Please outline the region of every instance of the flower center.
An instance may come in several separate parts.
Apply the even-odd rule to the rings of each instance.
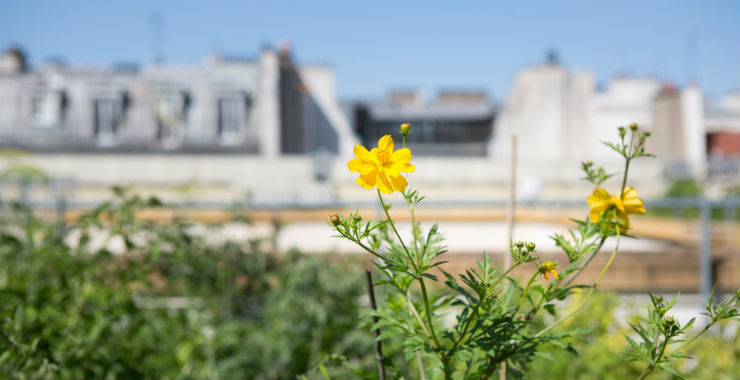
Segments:
[[[376,157],[380,164],[382,165],[386,163],[390,158],[390,154],[388,151],[384,150],[380,150],[376,153]]]

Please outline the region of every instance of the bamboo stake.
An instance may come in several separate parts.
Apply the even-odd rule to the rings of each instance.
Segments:
[[[516,178],[516,154],[517,140],[515,135],[511,135],[511,149],[508,197],[507,208],[507,223],[508,241],[513,242],[513,235],[515,219],[515,200]],[[504,268],[509,268],[512,263],[512,258],[509,252],[506,252],[504,256]],[[500,375],[500,379],[504,380],[506,379],[507,367],[506,361],[503,361],[501,365]]]
[[[385,371],[383,362],[384,358],[382,351],[382,343],[380,340],[376,340],[375,345],[375,349],[376,359],[378,363],[379,377],[380,380],[385,380]],[[372,280],[370,271],[366,269],[366,279],[367,285],[371,308],[375,311],[377,311],[375,298]],[[379,337],[380,333],[379,327],[374,330],[376,339]],[[373,324],[377,324],[378,320],[377,316],[373,315],[372,318]]]

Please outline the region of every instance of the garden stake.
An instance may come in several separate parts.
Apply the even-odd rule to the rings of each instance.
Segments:
[[[381,380],[385,380],[385,372],[383,363],[384,359],[382,351],[382,342],[377,339],[380,334],[379,328],[376,328],[375,331],[376,342],[375,343],[375,348],[376,358],[378,362],[379,378]],[[371,308],[375,311],[377,311],[375,297],[374,293],[372,280],[370,271],[366,269],[366,279]],[[377,324],[378,320],[377,315],[372,317],[373,324]]]

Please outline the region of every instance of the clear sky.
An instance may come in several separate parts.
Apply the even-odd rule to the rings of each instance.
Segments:
[[[601,82],[616,75],[651,76],[680,85],[695,78],[708,95],[719,96],[740,86],[740,6],[738,0],[691,1],[681,0],[659,1],[466,1],[403,0],[287,1],[194,1],[176,0],[78,1],[0,0],[0,49],[17,43],[28,53],[33,64],[54,56],[72,64],[108,65],[117,62],[151,63],[153,59],[152,14],[159,14],[162,24],[165,58],[167,63],[198,63],[210,51],[217,50],[226,54],[256,56],[263,45],[277,46],[283,41],[290,41],[298,63],[327,63],[336,69],[338,94],[343,97],[377,97],[394,88],[419,89],[430,95],[441,89],[482,89],[501,101],[519,68],[543,61],[547,49],[557,49],[562,62],[570,68],[591,70]]]

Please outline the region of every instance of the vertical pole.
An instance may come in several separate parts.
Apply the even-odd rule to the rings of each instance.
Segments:
[[[704,197],[700,198],[700,221],[701,225],[700,230],[700,246],[699,259],[701,306],[704,307],[707,299],[709,298],[713,283],[712,274],[711,243],[711,204],[709,200]]]
[[[376,359],[378,363],[379,377],[380,380],[385,380],[385,372],[383,363],[384,357],[382,351],[382,342],[376,339],[380,336],[380,332],[379,327],[374,330],[375,338],[376,336],[375,349]],[[377,311],[375,298],[372,280],[370,271],[366,269],[366,273],[365,271],[367,285],[371,308],[375,311]],[[372,317],[373,324],[377,324],[378,320],[377,315]]]
[[[511,149],[510,164],[509,183],[507,207],[507,242],[513,242],[513,233],[515,221],[515,200],[516,178],[516,152],[517,142],[516,135],[511,135]],[[507,251],[504,256],[504,270],[507,270],[512,264],[512,258],[507,245]],[[507,367],[507,361],[502,361],[499,379],[506,379]]]
[[[66,200],[63,195],[62,191],[57,188],[55,199],[56,223],[57,223],[56,230],[57,235],[61,240],[64,236],[66,226],[65,222]]]
[[[513,233],[515,218],[515,208],[516,170],[516,135],[511,135],[511,152],[510,163],[509,182],[507,208],[507,241],[513,241]],[[508,269],[512,264],[512,259],[508,250],[504,256],[504,270]]]

